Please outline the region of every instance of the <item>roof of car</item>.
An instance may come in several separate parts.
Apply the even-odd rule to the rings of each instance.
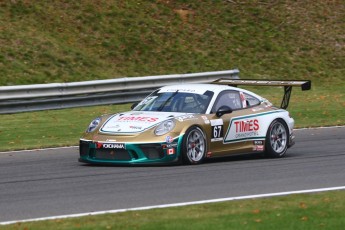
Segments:
[[[238,90],[238,88],[225,85],[208,84],[196,83],[186,83],[182,84],[178,84],[165,86],[160,89],[162,89],[171,91],[178,90],[188,90],[192,92],[193,90],[196,91],[207,91],[207,90],[215,92],[219,92],[223,90],[228,89]]]
[[[226,85],[222,85],[202,83],[186,83],[182,84],[178,84],[165,86],[160,88],[160,91],[172,92],[177,91],[177,90],[181,92],[181,91],[193,93],[203,94],[207,91],[211,91],[217,94],[222,91],[225,90],[231,90],[242,91],[246,93],[250,94],[258,98],[262,98],[262,97],[250,91],[240,88],[230,86]]]

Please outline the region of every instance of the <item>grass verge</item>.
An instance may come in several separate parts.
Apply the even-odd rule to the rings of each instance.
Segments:
[[[131,105],[125,104],[127,105],[105,106],[87,107],[79,108],[33,112],[5,115],[0,116],[7,121],[0,125],[0,134],[2,137],[0,140],[0,150],[3,151],[10,150],[29,149],[77,145],[79,138],[92,119],[102,114],[112,113],[118,111],[124,111],[129,109]]]
[[[139,1],[134,0],[120,1],[89,1],[85,2],[73,1],[33,1],[14,0],[0,2],[0,85],[12,85],[78,81],[111,78],[122,76],[134,76],[157,75],[171,73],[188,73],[229,69],[237,66],[245,74],[264,74],[288,77],[292,76],[314,78],[344,77],[344,17],[345,5],[342,0],[326,1],[322,0],[264,1],[217,0],[211,1],[184,0],[166,1]]]
[[[43,229],[47,230],[52,229],[186,229],[190,230],[195,229],[264,229],[264,230],[277,229],[342,229],[345,224],[344,214],[345,202],[344,198],[345,190],[328,192],[308,194],[292,195],[279,197],[245,200],[179,207],[164,209],[155,209],[143,211],[130,211],[122,213],[91,216],[79,218],[61,219],[45,221],[23,223],[19,223],[0,227],[0,229]]]

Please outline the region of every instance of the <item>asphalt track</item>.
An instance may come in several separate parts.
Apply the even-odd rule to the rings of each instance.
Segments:
[[[91,166],[77,162],[78,154],[78,148],[67,148],[33,151],[0,153],[0,222],[81,213],[167,204],[258,194],[273,193],[320,188],[345,186],[345,126],[335,128],[307,129],[296,131],[296,145],[289,149],[287,157],[280,159],[268,159],[253,155],[226,158],[208,161],[204,164],[195,166],[124,167]]]

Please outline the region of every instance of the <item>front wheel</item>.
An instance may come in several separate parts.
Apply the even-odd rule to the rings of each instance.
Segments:
[[[279,119],[277,119],[272,122],[269,127],[266,136],[266,146],[265,144],[266,151],[266,155],[270,157],[278,158],[284,156],[287,150],[288,143],[288,139],[289,135],[287,126],[285,122]]]
[[[187,130],[187,131],[184,136],[182,150],[182,158],[184,163],[191,164],[198,164],[202,162],[206,154],[206,139],[204,134],[202,130],[198,127],[192,127]]]

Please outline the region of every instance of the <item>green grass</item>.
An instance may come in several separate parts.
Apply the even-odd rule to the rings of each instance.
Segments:
[[[84,2],[74,1],[36,1],[15,0],[0,2],[0,85],[9,85],[76,81],[111,78],[122,76],[139,76],[223,70],[238,67],[245,76],[259,77],[263,76],[287,78],[330,79],[344,79],[344,36],[345,30],[344,21],[345,3],[341,0],[330,1],[316,0],[278,1],[227,1],[221,0],[207,1],[185,0],[167,1],[163,0],[149,1],[88,1]]]
[[[50,147],[69,146],[78,144],[79,138],[86,129],[91,120],[102,114],[112,113],[116,111],[130,110],[130,105],[126,105],[89,107],[70,109],[23,113],[7,115],[1,115],[2,120],[3,119],[7,121],[1,124],[0,125],[0,135],[2,136],[0,140],[0,151],[24,149],[30,149]]]
[[[63,219],[35,222],[21,223],[0,227],[0,229],[64,229],[186,229],[190,230],[197,229],[261,229],[265,230],[286,229],[342,229],[345,224],[344,214],[345,202],[344,198],[345,191],[334,191],[331,192],[284,196],[271,198],[253,199],[198,205],[179,207],[164,209],[155,209],[144,211],[130,211],[122,213],[101,215],[78,218]]]

